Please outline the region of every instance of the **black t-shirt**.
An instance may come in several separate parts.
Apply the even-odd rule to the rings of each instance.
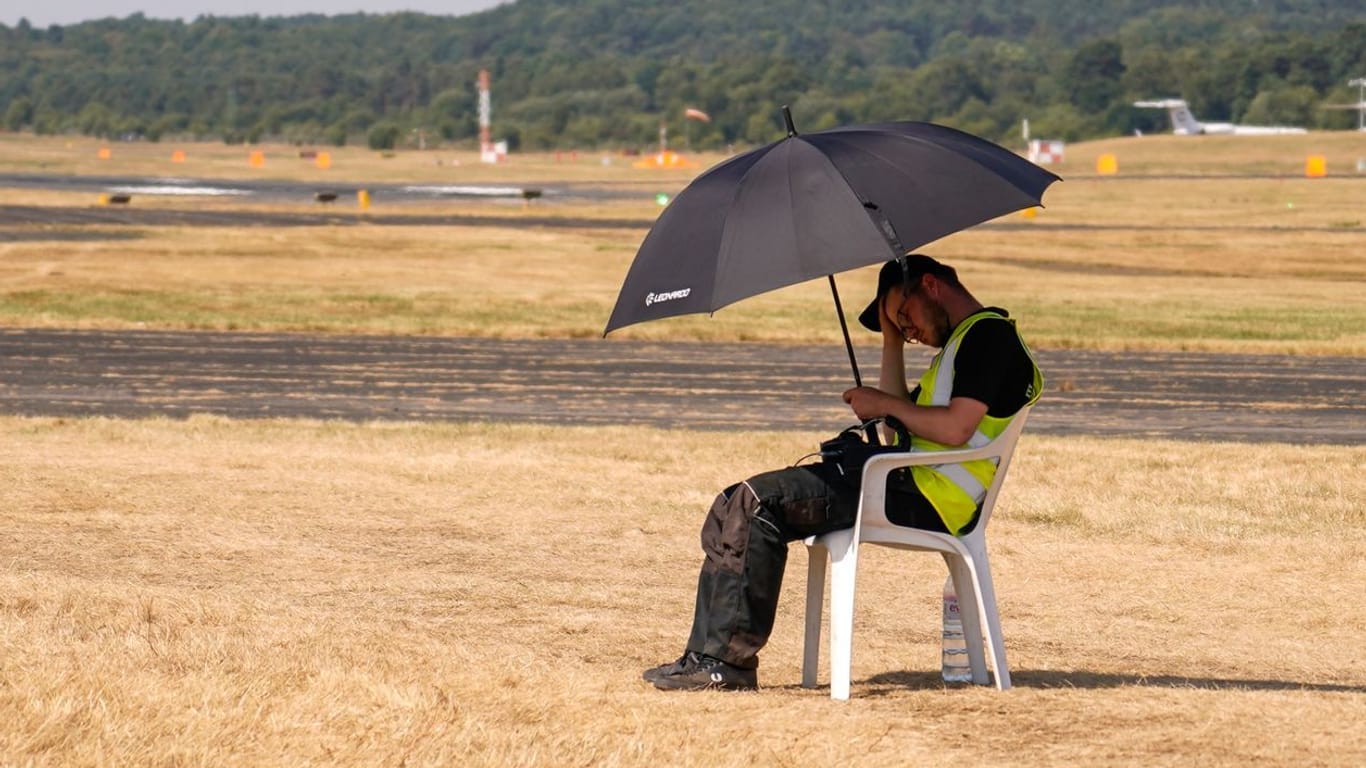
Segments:
[[[1003,319],[988,317],[978,320],[961,339],[955,358],[952,397],[968,397],[987,404],[989,416],[999,418],[1012,416],[1033,397],[1033,364],[1013,324]],[[1006,310],[990,306],[987,311],[1006,317]]]
[[[1012,416],[1032,398],[1033,364],[1013,324],[1001,318],[980,318],[962,337],[954,362],[953,397],[969,397],[988,405],[988,415],[998,418]],[[898,470],[889,478],[887,516],[894,524],[942,532],[948,532],[938,513],[915,484],[909,471]],[[991,307],[986,309],[1004,318],[1008,313],[1001,308]],[[911,393],[913,401],[919,392],[918,385]],[[970,530],[977,524],[975,520],[963,530]]]

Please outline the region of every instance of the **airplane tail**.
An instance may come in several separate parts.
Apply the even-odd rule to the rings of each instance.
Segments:
[[[1172,123],[1173,133],[1180,134],[1194,135],[1204,133],[1204,127],[1193,115],[1186,101],[1179,99],[1164,99],[1152,101],[1140,101],[1134,103],[1134,107],[1167,109]]]
[[[1203,125],[1195,118],[1187,105],[1184,101],[1180,101],[1178,106],[1169,106],[1169,112],[1174,128],[1178,133],[1195,134],[1204,133]]]

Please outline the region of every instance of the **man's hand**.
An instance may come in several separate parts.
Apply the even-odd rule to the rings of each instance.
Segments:
[[[862,386],[849,389],[843,393],[843,400],[850,406],[857,417],[862,421],[887,416],[894,405],[901,401],[897,398],[873,387]]]
[[[897,320],[896,315],[903,294],[900,289],[893,288],[881,297],[879,304],[879,318],[881,332],[885,340],[893,340],[904,343],[905,335]]]
[[[950,446],[960,446],[967,443],[987,412],[987,404],[972,398],[964,397],[953,397],[947,406],[918,406],[878,389],[866,386],[849,389],[843,393],[843,398],[861,421],[895,415],[913,434]]]

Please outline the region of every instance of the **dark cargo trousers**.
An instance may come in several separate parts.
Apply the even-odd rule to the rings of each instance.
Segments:
[[[761,474],[726,489],[715,499],[702,528],[701,543],[705,557],[699,577],[693,626],[686,650],[711,656],[742,668],[757,668],[757,654],[771,635],[790,541],[852,526],[857,513],[858,492],[828,464],[810,464]],[[942,523],[908,478],[888,483],[888,509],[897,508],[910,524],[943,531]]]

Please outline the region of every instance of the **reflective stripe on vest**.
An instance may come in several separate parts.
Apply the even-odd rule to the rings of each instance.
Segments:
[[[971,523],[995,475],[998,459],[983,459],[967,462],[913,467],[912,474],[918,487],[935,508],[950,532],[957,534]],[[916,405],[947,407],[952,396],[955,358],[962,338],[973,325],[982,320],[989,319],[1014,322],[993,312],[983,311],[969,316],[956,327],[944,347],[935,357],[919,382],[920,390],[916,400]],[[975,448],[987,445],[1004,431],[1013,417],[998,418],[985,415],[965,446]],[[962,447],[945,445],[920,437],[912,437],[912,450],[946,450]],[[1035,362],[1033,382],[1028,397],[1028,404],[1035,402],[1042,390],[1043,382],[1042,375]],[[1021,338],[1021,343],[1033,363],[1033,354]]]
[[[950,401],[953,387],[954,366],[959,345],[967,329],[963,327],[963,334],[956,333],[951,336],[951,340],[940,353],[929,405],[947,407]],[[978,428],[965,444],[971,448],[978,448],[989,444],[993,438],[986,435]],[[961,326],[972,324],[965,321]]]

